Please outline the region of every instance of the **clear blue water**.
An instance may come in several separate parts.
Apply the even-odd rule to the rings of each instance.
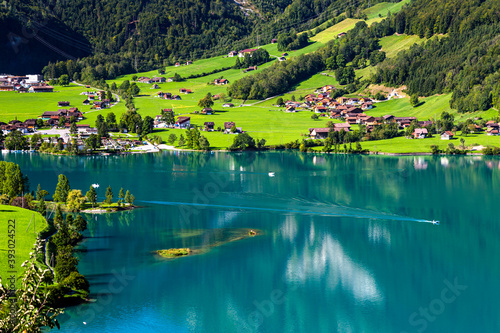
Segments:
[[[88,217],[89,225],[79,258],[79,270],[90,280],[93,303],[67,309],[63,316],[61,332],[422,332],[495,332],[500,329],[499,214],[500,159],[485,157],[431,157],[327,156],[291,152],[273,153],[214,154],[169,152],[160,154],[82,158],[19,154],[3,155],[3,159],[18,162],[29,177],[33,188],[39,183],[53,193],[59,172],[67,175],[73,188],[87,190],[92,183],[100,183],[99,194],[102,200],[106,186],[111,185],[116,195],[121,186],[131,191],[144,208],[129,212]],[[208,244],[214,235],[228,228],[253,228],[261,230],[264,235],[222,245],[205,254],[172,260],[161,259],[152,254],[154,250],[175,247],[196,247]],[[435,226],[428,220],[441,220],[441,226]]]

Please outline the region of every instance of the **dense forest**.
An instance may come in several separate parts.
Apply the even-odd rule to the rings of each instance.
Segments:
[[[500,0],[479,1],[475,0],[457,1],[432,0],[413,2],[411,7],[406,8],[396,14],[391,20],[390,25],[397,33],[415,34],[421,37],[433,38],[423,45],[415,45],[408,50],[399,54],[396,58],[382,63],[373,77],[371,82],[392,85],[407,85],[410,94],[417,94],[423,96],[452,92],[451,107],[461,112],[486,110],[493,106],[500,107],[500,41],[498,37],[500,33]]]
[[[73,60],[69,67],[80,67],[80,71],[87,66],[94,67],[101,65],[97,78],[108,79],[120,74],[154,69],[180,61],[192,60],[226,53],[231,50],[237,50],[255,46],[257,40],[262,44],[268,43],[280,33],[294,27],[299,31],[309,28],[313,28],[345,11],[350,15],[358,15],[361,9],[380,0],[360,0],[354,4],[343,0],[278,0],[272,3],[260,0],[252,1],[257,13],[245,12],[232,0],[170,0],[166,1],[154,0],[110,0],[105,2],[89,0],[51,0],[44,2],[33,0],[7,0],[0,8],[0,29],[9,33],[0,35],[0,71],[21,74],[28,72],[39,72],[50,60],[53,64],[60,60]],[[64,63],[51,69],[51,78],[74,72],[73,68],[66,70],[68,64]]]

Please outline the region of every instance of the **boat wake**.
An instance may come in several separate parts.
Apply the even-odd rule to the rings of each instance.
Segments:
[[[169,201],[140,201],[144,203],[173,206],[191,206],[196,207],[219,208],[233,210],[273,212],[288,214],[314,215],[318,216],[347,217],[361,219],[374,219],[381,220],[402,221],[426,223],[433,223],[437,221],[423,219],[419,219],[392,214],[368,210],[368,209],[353,208],[349,207],[333,205],[318,210],[298,209],[291,209],[267,207],[238,206],[234,205],[225,205],[205,203],[179,202]]]

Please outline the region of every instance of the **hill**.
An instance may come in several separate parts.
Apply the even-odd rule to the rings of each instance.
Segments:
[[[36,212],[14,206],[0,205],[0,230],[2,235],[5,235],[2,239],[0,246],[0,275],[4,283],[9,271],[17,270],[17,278],[22,274],[21,264],[29,258],[29,254],[36,240],[38,233],[47,226],[47,222],[43,216]],[[11,245],[15,251],[15,257],[14,270],[9,265],[9,248],[8,240],[15,240],[11,243],[16,245]],[[7,222],[10,220],[15,220],[15,232],[8,233],[14,228],[10,227],[14,224]],[[11,238],[6,235],[14,235]],[[35,224],[32,222],[33,215]]]
[[[50,77],[57,77],[65,73],[71,76],[88,66],[95,68],[96,79],[111,79],[121,74],[149,70],[177,62],[204,58],[226,53],[233,49],[243,49],[258,41],[265,45],[280,32],[289,30],[293,27],[300,31],[308,27],[315,27],[345,11],[349,17],[360,16],[359,11],[366,7],[370,1],[362,0],[353,3],[342,0],[325,0],[320,2],[311,0],[280,0],[272,3],[260,0],[235,2],[227,0],[189,1],[173,0],[164,1],[156,0],[113,0],[102,2],[87,0],[38,2],[34,0],[16,1],[0,7],[0,28],[10,33],[0,35],[1,45],[9,45],[0,49],[0,71],[16,74],[41,71],[44,64],[61,60],[73,60],[73,63],[60,64],[47,73]],[[372,0],[371,4],[382,1]],[[104,69],[97,69],[100,64]]]

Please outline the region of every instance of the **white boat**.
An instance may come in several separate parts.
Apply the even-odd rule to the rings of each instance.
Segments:
[[[431,222],[435,225],[439,225],[441,223],[439,221],[435,220],[434,220]]]
[[[275,173],[274,172],[270,172],[268,173],[269,177],[274,177],[275,175]]]

